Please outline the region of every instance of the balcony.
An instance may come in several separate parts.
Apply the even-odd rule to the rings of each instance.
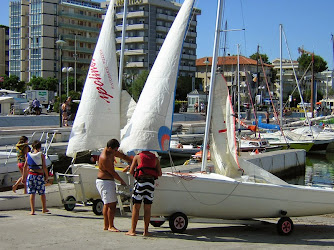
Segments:
[[[183,59],[192,60],[196,60],[196,56],[194,55],[186,54],[182,54],[181,58]]]
[[[146,42],[149,40],[145,37],[126,37],[125,42],[128,43],[139,43]],[[116,42],[119,43],[121,43],[121,37],[117,37],[119,38],[116,38]]]
[[[160,38],[156,38],[156,43],[159,44],[163,44],[164,40],[165,39]]]
[[[163,20],[173,22],[175,18],[175,16],[171,16],[164,14],[157,14],[156,17],[157,20]]]
[[[196,67],[192,66],[188,66],[184,65],[185,66],[180,66],[180,70],[183,71],[197,72],[196,71]]]
[[[91,63],[91,59],[85,59],[77,58],[77,63],[89,64]],[[64,57],[63,56],[62,61],[66,62],[73,63],[75,62],[75,58],[73,57]]]
[[[147,67],[147,62],[129,62],[126,64],[126,68],[143,68]]]
[[[127,31],[132,30],[139,30],[148,29],[148,25],[146,24],[128,24],[126,28]],[[116,31],[121,32],[119,31],[123,31],[122,30],[123,25],[117,25],[116,27]]]
[[[61,17],[65,17],[71,19],[75,19],[89,21],[100,23],[102,23],[102,19],[97,17],[84,15],[72,13],[61,11],[59,11],[59,16]]]
[[[196,49],[197,47],[197,45],[193,43],[189,43],[185,42],[183,46],[185,48],[189,48]]]
[[[77,42],[83,42],[96,43],[98,38],[99,37],[92,37],[94,38],[90,37],[90,38],[82,36],[77,35],[76,38]],[[67,34],[69,35],[63,35],[62,37],[65,41],[68,40],[73,40],[74,42],[75,38],[75,35],[71,35]]]
[[[147,51],[143,49],[138,49],[134,50],[125,50],[124,54],[127,55],[131,56],[132,55],[142,55],[147,54]]]
[[[93,54],[95,48],[90,49],[88,48],[77,47],[76,49],[78,54],[79,53],[81,52],[82,53]],[[73,46],[63,46],[63,51],[70,51],[74,52],[75,51],[75,47]]]
[[[187,33],[187,37],[196,37],[197,35],[197,33],[195,32],[190,32],[188,31]]]
[[[168,33],[169,29],[169,27],[157,26],[156,29],[156,31],[161,32]]]
[[[95,4],[87,2],[80,1],[76,0],[61,0],[61,4],[68,5],[70,6],[73,5],[77,7],[78,7],[78,5],[83,8],[90,9],[96,11],[100,11],[98,12],[104,13],[104,12],[103,8],[102,10],[99,4]]]
[[[86,31],[90,32],[93,32],[99,34],[100,31],[101,30],[96,27],[92,27],[76,25],[61,23],[59,25],[60,28],[64,28],[78,30],[88,32]]]

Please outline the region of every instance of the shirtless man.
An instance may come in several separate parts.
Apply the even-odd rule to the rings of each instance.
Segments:
[[[115,157],[123,159],[131,165],[132,159],[118,151],[119,146],[119,142],[115,139],[108,140],[107,146],[103,150],[99,158],[99,169],[96,182],[96,186],[99,192],[104,203],[103,211],[104,219],[104,229],[113,232],[120,232],[114,225],[114,219],[116,208],[116,202],[117,200],[115,179],[119,181],[123,185],[127,185],[124,181],[118,174],[115,170],[114,165]]]

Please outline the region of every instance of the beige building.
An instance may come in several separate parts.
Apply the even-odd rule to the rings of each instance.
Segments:
[[[298,61],[291,61],[286,59],[282,59],[282,71],[283,93],[283,99],[284,101],[288,100],[289,97],[296,87],[296,82],[294,72],[295,71],[297,75],[297,78],[300,79],[300,74],[298,69],[299,65]],[[280,97],[280,59],[278,58],[272,61],[273,66],[276,71],[276,80],[274,84],[276,89],[277,96]],[[298,90],[296,90],[298,94]]]
[[[284,59],[282,61],[282,68],[283,72],[282,76],[283,86],[283,100],[288,100],[289,96],[294,92],[298,94],[297,86],[295,77],[294,72],[295,70],[299,85],[299,86],[303,95],[305,94],[305,91],[310,90],[311,83],[312,77],[310,71],[306,73],[299,70],[299,65],[298,61],[292,61]],[[333,86],[333,80],[332,82],[333,75],[331,70],[328,70],[315,74],[315,85],[316,93],[320,92],[323,94],[323,98],[327,98],[329,92]],[[273,66],[277,73],[275,85],[276,87],[277,96],[280,96],[279,89],[280,91],[280,60],[279,58],[272,61]],[[319,101],[319,96],[314,97]]]
[[[9,73],[9,27],[0,25],[0,76],[5,74],[8,75]]]
[[[269,96],[266,83],[266,78],[272,93],[274,91],[274,87],[271,81],[271,77],[273,65],[265,64],[263,66],[265,72],[263,72],[261,65],[257,65],[257,61],[243,56],[239,56],[239,64],[240,78],[239,76],[241,96],[244,99],[246,99],[250,89],[252,97],[256,95],[256,94],[260,95],[262,99],[266,98]],[[238,56],[227,56],[225,57],[218,57],[217,62],[217,71],[223,74],[226,80],[229,87],[236,86],[237,79],[238,61]],[[196,60],[196,78],[202,79],[202,85],[205,92],[209,91],[211,75],[212,57],[204,57]],[[259,72],[260,79],[256,83],[256,72]]]

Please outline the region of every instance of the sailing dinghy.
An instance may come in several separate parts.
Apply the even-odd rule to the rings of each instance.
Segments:
[[[126,125],[132,114],[136,104],[126,90],[122,91],[118,80],[118,76],[114,24],[115,8],[114,8],[116,0],[111,0],[102,26],[98,40],[92,59],[84,87],[79,107],[74,121],[69,140],[66,155],[73,158],[72,164],[70,168],[72,171],[72,176],[76,176],[80,175],[80,184],[75,185],[76,193],[76,197],[62,197],[63,202],[67,210],[73,210],[75,206],[75,201],[81,201],[86,204],[87,201],[93,201],[93,211],[97,214],[102,214],[103,204],[101,200],[95,184],[98,169],[95,164],[84,163],[82,164],[74,164],[77,153],[87,151],[97,151],[106,146],[107,141],[113,138],[120,140],[120,130]]]
[[[216,73],[216,60],[218,52],[219,37],[222,8],[222,1],[219,0],[216,27],[216,34],[214,50],[214,60],[210,85],[209,104],[207,123],[206,140],[210,141],[210,150],[212,162],[207,163],[205,150],[203,160],[204,170],[215,169],[215,173],[201,171],[197,173],[166,172],[156,181],[155,198],[152,208],[152,216],[163,216],[168,219],[170,228],[175,232],[183,232],[187,227],[189,217],[196,217],[226,219],[247,219],[271,217],[281,217],[277,225],[278,233],[287,235],[293,231],[293,223],[289,216],[303,216],[325,214],[334,212],[334,189],[319,188],[291,185],[253,164],[242,159],[237,156],[235,130],[235,118],[225,79],[220,75]],[[179,40],[183,38],[178,32],[185,30],[187,22],[179,22],[181,15],[187,15],[191,11],[190,6],[192,1],[186,0],[183,5],[170,31],[156,60],[129,124],[125,127],[120,147],[126,152],[136,150],[145,150],[161,152],[168,150],[171,130],[170,128],[172,115],[176,80],[175,61],[180,55]],[[188,7],[189,12],[183,12]],[[178,28],[175,33],[174,27]]]

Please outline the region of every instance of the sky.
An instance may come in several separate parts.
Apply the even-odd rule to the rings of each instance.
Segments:
[[[259,44],[260,54],[267,54],[270,61],[280,56],[280,46],[279,25],[282,24],[284,33],[282,54],[284,59],[289,59],[291,54],[292,60],[296,60],[300,55],[298,52],[298,47],[302,47],[307,51],[312,52],[321,57],[328,63],[328,68],[333,70],[333,44],[331,40],[331,34],[334,34],[334,18],[333,14],[334,6],[334,0],[320,0],[316,1],[312,0],[224,0],[224,10],[223,23],[227,22],[227,29],[245,29],[245,31],[231,31],[227,32],[226,45],[220,45],[221,52],[224,46],[227,52],[232,55],[237,55],[237,44],[240,44],[240,54],[247,57],[255,53]],[[197,35],[197,58],[208,57],[212,57],[217,7],[217,0],[196,0],[195,7],[201,9],[201,14],[198,18]],[[10,0],[1,0],[0,17],[0,24],[9,25],[9,4]],[[176,2],[183,2],[183,0],[176,0]]]

